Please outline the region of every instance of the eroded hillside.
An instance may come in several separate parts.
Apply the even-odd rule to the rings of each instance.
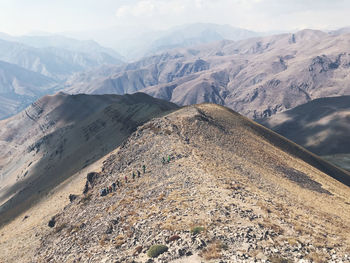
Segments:
[[[334,167],[276,134],[221,106],[206,104],[186,107],[160,118],[154,119],[141,126],[111,155],[104,162],[101,172],[89,178],[89,189],[86,194],[82,194],[61,212],[52,216],[53,228],[44,235],[37,234],[41,241],[33,261],[40,262],[199,262],[205,261],[220,262],[247,262],[268,260],[282,262],[293,262],[303,259],[307,262],[338,261],[349,261],[350,233],[349,224],[350,200],[349,174]],[[168,250],[153,260],[148,258],[147,253],[150,247],[157,244],[164,244]],[[100,196],[100,190],[118,181],[122,184],[115,190],[105,196]],[[142,173],[133,179],[131,175],[138,170]],[[343,180],[344,185],[331,177]],[[146,165],[145,174],[141,169]],[[327,171],[328,175],[320,170]]]

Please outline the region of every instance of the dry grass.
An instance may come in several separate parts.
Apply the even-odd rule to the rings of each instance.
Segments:
[[[84,206],[85,205],[87,205],[89,201],[90,201],[92,197],[92,193],[89,193],[85,195],[84,196],[80,201],[79,203]]]
[[[118,235],[114,240],[115,247],[118,248],[124,244],[125,242],[125,236],[123,235]]]
[[[73,225],[75,226],[71,226],[67,229],[67,233],[69,234],[73,234],[79,231],[80,229],[81,228],[77,225]]]
[[[157,200],[159,201],[163,201],[165,197],[165,195],[166,194],[162,193],[158,196]]]
[[[298,245],[298,242],[295,238],[291,237],[292,238],[288,238],[287,241],[291,246],[295,246]]]
[[[58,233],[60,232],[65,228],[69,226],[65,223],[63,223],[55,227],[55,233]]]
[[[261,223],[262,227],[263,225],[264,227],[272,230],[276,233],[280,235],[282,235],[284,233],[284,229],[280,226],[274,223],[273,223],[269,220],[265,218],[264,218],[262,222]]]
[[[170,237],[168,241],[171,242],[173,242],[180,239],[181,237],[178,235],[174,235]]]
[[[326,255],[314,252],[311,252],[306,258],[311,260],[312,262],[317,263],[324,263],[328,262],[327,257],[326,259]]]
[[[137,247],[136,247],[133,254],[134,256],[140,254],[142,252],[143,246],[139,246]]]
[[[109,240],[107,235],[105,234],[104,234],[99,241],[100,246],[105,246],[108,242]]]
[[[213,243],[212,243],[208,245],[208,247],[203,250],[200,255],[200,256],[206,260],[218,259],[221,258],[221,251],[223,247],[222,243],[218,241]]]

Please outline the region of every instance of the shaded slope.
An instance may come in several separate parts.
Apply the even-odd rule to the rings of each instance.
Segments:
[[[55,216],[57,226],[49,233],[43,236],[35,257],[35,261],[61,261],[72,260],[96,262],[149,262],[146,253],[152,244],[166,244],[169,250],[157,258],[154,262],[171,262],[182,258],[186,262],[218,262],[230,260],[234,262],[262,262],[275,259],[295,261],[303,259],[314,261],[317,255],[326,260],[346,260],[346,250],[350,243],[349,234],[350,188],[330,177],[343,178],[343,182],[349,185],[349,174],[327,163],[303,149],[278,135],[221,106],[205,104],[185,107],[161,118],[154,119],[139,127],[105,162],[97,179],[87,194],[80,197]],[[108,186],[119,179],[122,185],[117,191],[104,197],[99,194],[100,189]],[[147,166],[146,173],[132,180],[131,173],[141,169],[143,164]],[[202,226],[205,230],[196,234],[189,232],[195,226]],[[170,157],[169,163],[161,164],[162,157]],[[130,179],[124,183],[124,176]],[[327,170],[328,175],[319,169]]]
[[[337,97],[317,99],[288,111],[276,115],[265,119],[259,120],[260,123],[293,141],[298,144],[319,155],[333,155],[350,154],[350,96]]]
[[[61,93],[53,96],[46,96],[34,103],[21,113],[9,119],[0,122],[0,154],[0,172],[1,176],[0,199],[2,204],[0,208],[0,224],[14,217],[44,196],[48,191],[73,174],[101,157],[119,145],[137,126],[162,112],[177,108],[174,104],[161,101],[140,93],[122,96],[109,95],[101,96],[77,95],[72,96]]]

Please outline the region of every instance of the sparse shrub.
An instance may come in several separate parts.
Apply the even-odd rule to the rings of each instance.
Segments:
[[[281,257],[282,256],[271,256],[269,259],[270,262],[273,263],[293,263],[293,261],[289,259]]]
[[[325,256],[325,255],[314,252],[313,252],[308,255],[307,256],[308,259],[312,260],[312,262],[319,263],[326,263],[327,261],[326,257]]]
[[[201,226],[196,226],[191,229],[191,233],[194,235],[196,235],[205,230],[205,228]]]
[[[177,240],[180,239],[180,236],[176,235],[174,235],[169,238],[169,242],[172,242]]]
[[[61,231],[68,226],[67,225],[66,223],[62,223],[61,225],[57,226],[56,225],[55,232],[57,233]]]
[[[157,199],[158,201],[162,201],[164,199],[165,195],[164,193],[161,193]]]
[[[221,243],[220,242],[219,247],[224,250],[228,250],[229,248],[227,244],[225,243]]]
[[[168,251],[168,247],[164,245],[155,245],[151,246],[147,253],[148,256],[152,258],[155,258],[159,256],[159,255],[164,253]]]
[[[298,245],[298,241],[294,238],[289,238],[287,239],[288,243],[292,246],[294,246]]]
[[[70,202],[73,202],[77,197],[77,195],[71,194],[70,193],[69,198]]]
[[[139,247],[136,247],[134,252],[133,255],[137,255],[141,253],[143,248],[142,246],[137,246]]]
[[[55,226],[56,222],[55,216],[54,218],[53,216],[49,222],[48,221],[48,226],[52,228]]]
[[[115,239],[115,247],[118,248],[124,244],[125,242],[125,236],[123,235],[118,235]]]
[[[107,235],[103,235],[99,242],[99,243],[101,246],[105,246],[107,244],[105,243],[109,241],[109,240]]]
[[[80,229],[79,225],[73,225],[68,228],[67,229],[67,233],[72,234],[73,234],[79,231]]]
[[[210,244],[206,249],[205,248],[201,254],[201,258],[202,257],[207,260],[217,259],[221,258],[221,253],[220,253],[222,248],[222,244],[219,242],[218,242]]]
[[[80,202],[82,205],[86,205],[91,199],[92,194],[90,193],[86,195],[80,200]]]

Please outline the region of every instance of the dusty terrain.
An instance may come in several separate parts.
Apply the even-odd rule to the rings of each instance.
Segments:
[[[174,104],[158,100],[142,93],[122,96],[113,96],[69,95],[61,93],[51,96],[45,96],[17,115],[9,119],[0,122],[0,225],[13,218],[27,209],[31,205],[45,196],[52,189],[71,176],[113,150],[127,137],[132,133],[137,126],[166,111],[178,108]]]
[[[217,105],[204,104],[186,107],[160,118],[154,119],[141,126],[95,170],[98,174],[89,182],[89,192],[81,195],[57,214],[52,214],[55,224],[54,228],[36,232],[36,244],[32,246],[34,258],[18,256],[18,260],[25,262],[250,262],[293,262],[302,260],[306,262],[349,262],[350,234],[349,224],[350,206],[350,177],[348,173],[333,166],[300,147],[272,132],[227,109]],[[147,251],[153,244],[165,244],[169,250],[153,260],[147,257]],[[123,183],[115,192],[100,197],[100,190],[118,180]],[[141,176],[131,179],[131,172],[141,170]],[[142,173],[142,165],[146,165],[146,174]],[[162,157],[171,159],[162,164]],[[124,182],[124,176],[128,176],[128,182]],[[3,250],[7,243],[1,243]],[[338,178],[342,183],[333,178]]]
[[[318,155],[323,156],[328,160],[333,162],[341,167],[348,169],[350,168],[350,164],[348,156],[350,153],[350,96],[343,96],[339,97],[325,98],[315,100],[282,113],[277,114],[268,118],[257,120],[258,122],[284,136],[296,143],[304,147]]]

